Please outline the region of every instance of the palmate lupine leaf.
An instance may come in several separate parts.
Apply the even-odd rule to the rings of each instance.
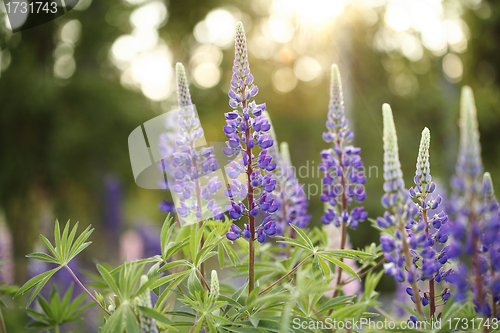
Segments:
[[[327,262],[329,262],[339,267],[359,280],[360,279],[356,272],[350,267],[339,259],[344,258],[360,260],[360,257],[367,258],[372,257],[371,254],[355,250],[332,250],[320,251],[306,234],[303,230],[293,225],[289,225],[297,232],[298,237],[294,239],[278,236],[281,240],[278,242],[301,248],[309,252],[314,255],[314,262],[323,272],[325,276],[330,276],[330,271],[334,274],[336,270],[331,270]]]
[[[73,285],[72,283],[61,299],[55,287],[52,290],[48,300],[41,296],[38,299],[41,311],[37,311],[30,309],[27,310],[27,315],[36,321],[30,323],[25,327],[26,333],[34,333],[48,330],[57,326],[61,326],[67,323],[74,322],[82,320],[81,315],[86,309],[94,305],[92,302],[82,305],[82,303],[86,297],[86,294],[82,293],[73,300],[71,298],[73,291]]]
[[[17,292],[14,297],[21,295],[34,288],[34,289],[28,301],[27,308],[43,287],[54,274],[63,267],[67,265],[71,260],[88,246],[92,243],[87,241],[93,231],[90,225],[81,233],[74,243],[73,243],[78,227],[78,221],[73,227],[70,233],[70,221],[67,222],[61,236],[59,223],[56,219],[54,230],[55,248],[45,236],[40,235],[41,240],[53,256],[48,254],[39,252],[26,255],[26,257],[42,261],[58,264],[59,266],[53,269],[40,274],[27,281]]]

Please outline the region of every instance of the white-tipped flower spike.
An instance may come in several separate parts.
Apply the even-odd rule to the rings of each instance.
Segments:
[[[333,223],[335,226],[344,228],[349,226],[355,229],[359,223],[365,220],[368,215],[360,205],[349,210],[349,206],[355,201],[359,203],[363,202],[367,196],[363,186],[366,181],[363,164],[360,155],[361,149],[348,144],[354,139],[354,135],[348,126],[348,122],[345,116],[344,103],[341,78],[338,66],[334,64],[331,68],[330,100],[328,108],[326,125],[327,131],[323,133],[323,140],[333,147],[321,151],[322,162],[319,167],[324,173],[322,184],[323,192],[320,196],[321,200],[326,203],[324,214],[320,220],[325,224]]]
[[[210,294],[210,298],[213,302],[217,301],[218,298],[220,293],[220,287],[217,272],[218,271],[212,270],[211,275],[211,281]]]
[[[422,132],[422,133],[419,151],[417,159],[416,172],[416,176],[418,176],[419,184],[422,188],[423,187],[421,192],[426,192],[425,185],[432,180],[430,172],[429,154],[430,138],[430,131],[426,126]]]
[[[289,149],[289,146],[287,142],[281,142],[280,145],[280,152],[281,158],[286,165],[290,165],[291,167],[291,161]]]
[[[176,65],[176,71],[177,89],[178,103],[179,107],[184,107],[192,104],[190,92],[184,67],[182,63],[178,62]]]
[[[500,257],[492,247],[498,240],[498,212],[496,200],[489,200],[485,197],[481,205],[481,187],[486,185],[482,193],[489,193],[490,177],[486,175],[481,185],[483,165],[482,164],[477,115],[472,89],[465,85],[462,89],[460,111],[460,135],[459,152],[454,175],[451,180],[451,184],[453,191],[447,210],[450,214],[450,231],[453,237],[448,255],[449,259],[459,259],[460,263],[452,276],[452,282],[455,286],[455,300],[459,302],[466,301],[472,286],[474,304],[476,313],[491,318],[492,310],[487,301],[487,282],[489,278],[487,272],[500,268],[496,262],[500,262]],[[472,257],[472,263],[482,263],[479,265],[470,265],[471,260],[463,261],[462,257]],[[472,274],[474,281],[469,281]],[[487,259],[491,255],[492,261]]]
[[[483,176],[483,194],[486,200],[491,201],[495,197],[493,185],[490,173],[489,172],[485,172]]]
[[[341,78],[338,67],[335,63],[331,68],[330,100],[328,108],[328,118],[326,125],[328,132],[323,132],[323,140],[326,142],[335,142],[340,139],[341,140],[352,141],[354,136],[348,127],[348,123],[345,114],[343,92]]]
[[[403,214],[402,208],[408,199],[399,158],[399,152],[397,135],[393,117],[392,110],[389,104],[385,103],[382,108],[383,114],[383,124],[384,160],[384,190],[386,193],[382,199],[382,205],[387,209],[393,209],[397,207],[400,211],[400,214]]]
[[[140,310],[135,312],[138,313],[138,317],[141,330],[140,333],[157,333],[159,332],[156,326],[155,320],[145,315]],[[148,289],[143,293],[135,298],[134,302],[134,306],[140,306],[150,308],[152,307],[151,303],[150,290]],[[140,279],[140,284],[141,286],[148,282],[148,278],[146,275],[142,275]]]
[[[472,89],[468,86],[464,86],[462,89],[460,112],[460,142],[458,159],[456,167],[456,174],[462,177],[480,177],[483,169],[481,155],[481,148],[479,138],[480,137],[478,128],[477,113]]]
[[[387,210],[383,217],[377,217],[377,225],[381,228],[387,228],[394,227],[394,237],[387,234],[382,234],[380,238],[381,245],[388,263],[384,264],[385,273],[394,277],[399,284],[408,281],[412,286],[412,290],[418,290],[416,274],[416,265],[412,261],[412,257],[410,249],[408,245],[408,234],[405,227],[418,212],[417,207],[409,201],[409,196],[404,183],[399,156],[398,140],[392,112],[391,108],[389,104],[383,104],[382,110],[383,116],[384,168],[384,189],[385,193],[382,199],[382,204]],[[421,305],[421,300],[418,292],[413,295],[418,314],[422,314]]]

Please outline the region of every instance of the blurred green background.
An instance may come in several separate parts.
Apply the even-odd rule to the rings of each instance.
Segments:
[[[332,63],[338,63],[343,79],[347,114],[366,168],[374,167],[366,185],[368,194],[365,206],[372,218],[381,214],[382,176],[382,131],[381,106],[385,101],[392,105],[399,137],[401,159],[407,185],[412,181],[421,131],[426,125],[431,130],[431,173],[445,189],[454,167],[457,152],[459,96],[461,85],[471,85],[475,93],[485,168],[491,172],[496,186],[500,188],[500,140],[496,131],[500,129],[500,79],[496,74],[500,69],[500,2],[492,0],[258,0],[251,1],[196,0],[81,0],[76,8],[52,22],[13,34],[9,28],[4,5],[0,5],[0,215],[1,222],[0,258],[8,259],[0,278],[10,283],[23,283],[30,271],[24,255],[36,249],[39,234],[51,232],[53,220],[70,220],[95,225],[94,244],[82,256],[83,265],[94,260],[119,262],[128,242],[133,242],[136,235],[123,233],[140,225],[159,227],[166,215],[158,210],[160,200],[170,195],[161,191],[141,189],[135,185],[128,155],[127,137],[134,128],[159,114],[176,108],[174,66],[179,60],[186,65],[193,99],[209,142],[223,141],[224,112],[230,111],[227,98],[234,50],[234,24],[241,19],[247,32],[251,68],[260,91],[256,102],[266,102],[279,140],[290,143],[292,161],[296,167],[308,166],[309,174],[299,180],[312,192],[322,179],[317,173],[321,150],[329,147],[321,139],[327,112],[330,69]],[[350,234],[354,248],[379,239],[366,221]],[[322,204],[317,194],[311,193],[310,210],[313,225],[321,224]]]

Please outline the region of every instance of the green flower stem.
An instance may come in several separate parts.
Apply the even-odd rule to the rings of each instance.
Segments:
[[[429,302],[430,308],[429,312],[431,320],[434,320],[436,310],[435,297],[435,282],[434,277],[429,280],[429,295],[430,299]],[[424,209],[422,212],[422,216],[426,226],[425,230],[428,237],[429,235],[429,224],[428,220],[427,211],[429,209]],[[427,197],[427,195],[426,195],[423,200],[425,201]]]
[[[311,253],[289,272],[278,280],[265,289],[259,293],[259,296],[272,288],[290,275],[295,271],[304,263],[311,257],[313,256],[313,253]]]
[[[100,308],[110,316],[111,316],[111,312],[110,314],[98,301],[88,290],[81,282],[74,273],[68,265],[64,265],[64,266],[69,272],[77,283],[89,296],[94,302],[98,304]]]
[[[207,289],[209,293],[211,290],[204,277],[203,273],[199,270],[196,271],[199,273],[203,283],[203,284]]]
[[[367,270],[362,273],[357,272],[357,273],[360,278],[366,275],[381,265],[386,261],[385,256],[381,256],[383,257],[373,266]],[[345,282],[345,286],[346,285],[356,280],[358,280],[357,279],[353,277]],[[393,253],[392,251],[391,253]]]
[[[249,240],[249,269],[248,273],[249,279],[248,293],[250,294],[254,288],[255,282],[254,272],[255,252],[255,248],[254,244],[255,240],[255,224],[254,217],[250,214],[248,214],[250,232],[252,236]],[[248,144],[246,148],[246,153],[248,157],[247,175],[248,191],[248,204],[249,210],[252,206],[254,199],[254,189],[251,183],[251,175],[253,171],[252,162],[252,152]],[[246,140],[247,144],[251,140],[250,133],[250,129],[251,127],[247,119],[245,121],[247,128],[245,132]],[[243,109],[246,108],[246,101],[243,101]]]
[[[421,298],[420,298],[418,286],[416,281],[413,281],[413,283],[411,283],[412,288],[414,291],[415,304],[418,314],[422,316],[423,318],[423,312],[421,302]],[[403,252],[405,256],[406,266],[409,270],[412,266],[412,262],[411,255],[408,243],[405,236],[402,237],[403,248]],[[401,234],[404,235],[405,233],[404,226],[402,222],[400,220],[399,225]]]
[[[346,210],[347,208],[346,185],[345,177],[344,176],[345,172],[344,171],[345,167],[343,163],[342,152],[338,157],[339,161],[341,170],[341,177],[342,199],[342,212]],[[341,290],[344,284],[342,281],[342,269],[338,266],[338,272],[336,284],[336,288],[333,295],[333,298],[337,297]],[[345,249],[346,237],[347,230],[345,222],[342,222],[341,233],[342,231],[340,251]],[[336,142],[340,147],[342,143],[340,139]],[[340,261],[343,262],[343,258],[340,258]]]

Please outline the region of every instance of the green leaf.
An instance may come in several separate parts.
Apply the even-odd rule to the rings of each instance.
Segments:
[[[196,271],[197,270],[192,270],[189,276],[188,280],[188,284],[189,292],[194,295],[197,292],[203,293],[203,288],[201,283],[197,276]]]
[[[321,255],[322,258],[329,261],[338,266],[349,273],[353,276],[359,280],[361,279],[359,277],[353,269],[343,262],[342,262],[339,260],[326,255]]]
[[[55,248],[58,254],[60,259],[63,260],[64,258],[63,253],[61,250],[61,239],[59,222],[57,219],[55,222],[54,234],[55,244]]]
[[[140,329],[139,324],[132,310],[129,306],[126,306],[126,310],[124,314],[125,319],[126,323],[126,328],[127,332],[140,332]]]
[[[17,292],[14,296],[14,298],[20,295],[22,295],[36,286],[41,284],[43,288],[43,286],[50,278],[51,277],[63,266],[58,267],[51,270],[38,275],[34,277],[25,283]],[[33,299],[40,290],[38,290],[38,292],[32,297]],[[28,304],[29,307],[29,304],[31,301]]]
[[[48,272],[52,272],[51,273],[41,280],[32,292],[29,299],[26,307],[28,307],[39,293],[43,287],[48,281],[55,273],[60,267]]]
[[[184,273],[185,272],[179,272],[177,273],[168,275],[155,280],[149,280],[140,287],[136,293],[136,295],[140,295],[146,291],[150,289],[154,289],[172,280],[173,280]]]
[[[314,258],[318,260],[319,266],[323,272],[324,276],[328,278],[330,275],[330,269],[328,265],[321,256],[315,256]]]
[[[157,321],[165,325],[167,329],[171,329],[177,331],[177,329],[172,326],[172,322],[162,314],[155,310],[147,307],[141,306],[137,306],[137,309],[142,312],[142,313],[148,317],[152,318]]]
[[[249,320],[252,324],[255,327],[253,328],[258,328],[259,324],[260,318],[251,316],[250,315]]]
[[[306,244],[309,246],[310,250],[314,251],[314,246],[312,242],[302,229],[292,224],[289,225],[297,232],[298,236],[300,236],[305,243]]]
[[[76,222],[72,229],[72,230],[67,240],[67,244],[68,244],[65,255],[65,256],[69,261],[69,255],[71,251],[71,247],[73,243],[74,238],[76,234],[77,228],[78,228],[79,222]]]
[[[333,309],[339,306],[345,306],[349,303],[353,302],[351,301],[357,296],[341,296],[331,299],[321,306],[317,311],[319,313]]]
[[[196,318],[196,315],[192,313],[183,311],[167,311],[166,314],[174,316],[178,316],[190,318]]]
[[[219,264],[222,270],[223,267],[224,269],[224,250],[223,246],[218,246],[218,258]]]
[[[70,221],[68,221],[65,226],[61,239],[61,255],[64,260],[68,259],[67,258],[66,253],[69,252],[69,248],[71,244],[69,244],[67,243],[68,239],[67,240],[68,237]]]
[[[169,270],[170,272],[170,268],[176,267],[181,265],[185,265],[186,266],[190,265],[190,262],[189,262],[185,260],[181,260],[177,261],[173,261],[162,266],[159,270],[159,272],[166,271],[164,270]]]
[[[101,265],[98,264],[97,267],[98,270],[105,282],[114,294],[119,295],[121,295],[120,291],[116,282],[116,281],[106,268]]]
[[[60,263],[62,261],[60,257],[55,249],[50,242],[45,236],[41,235],[40,234],[40,238],[44,244],[54,256]]]
[[[314,249],[311,250],[306,244],[299,242],[290,238],[278,236],[278,238],[283,239],[284,239],[284,241],[278,240],[279,243],[281,243],[295,247],[298,247],[311,252],[314,252]]]
[[[27,258],[34,259],[47,262],[56,263],[56,264],[58,263],[57,259],[45,253],[40,252],[36,252],[31,254],[26,255]]]
[[[167,246],[169,240],[175,226],[175,224],[172,224],[173,218],[169,215],[168,215],[163,224],[160,234],[162,256],[165,257],[166,246]]]
[[[191,256],[193,260],[193,262],[196,257],[197,249],[196,237],[198,225],[196,223],[192,225],[192,226],[190,238],[190,250]],[[195,262],[195,266],[197,266]]]
[[[81,245],[89,238],[92,233],[94,229],[90,229],[92,225],[90,225],[82,232],[74,243],[70,251],[69,257],[69,261],[70,260],[75,257],[75,253],[79,250]]]

